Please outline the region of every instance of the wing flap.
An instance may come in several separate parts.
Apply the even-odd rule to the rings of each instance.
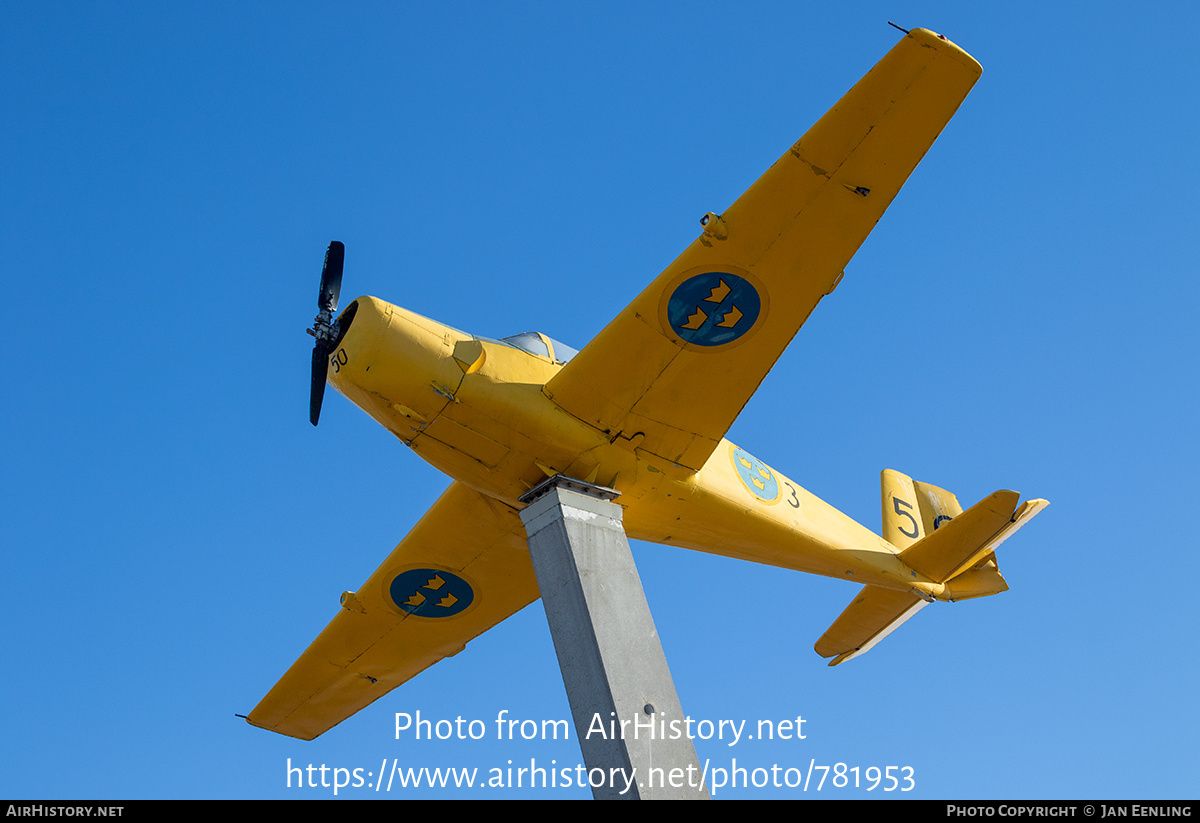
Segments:
[[[438,661],[462,650],[466,643],[538,598],[538,589],[528,552],[524,527],[515,511],[457,482],[448,489],[357,592],[343,595],[342,609],[248,716],[250,724],[301,739],[315,738]]]
[[[693,470],[700,469],[776,360],[823,296],[831,292],[849,261],[981,74],[979,65],[954,44],[919,28],[902,40],[749,189],[674,261],[663,273],[546,385],[545,391],[561,408],[616,438],[644,436],[638,448]]]

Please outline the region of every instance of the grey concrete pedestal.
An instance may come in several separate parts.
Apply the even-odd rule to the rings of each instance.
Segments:
[[[699,764],[656,630],[623,529],[621,507],[611,501],[620,494],[614,490],[559,476],[548,481],[521,498],[527,506],[521,511],[534,568],[571,707],[574,723],[596,799],[709,799]]]

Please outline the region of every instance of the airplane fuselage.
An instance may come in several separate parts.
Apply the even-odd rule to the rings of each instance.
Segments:
[[[378,299],[362,296],[342,314],[347,326],[331,356],[330,383],[436,468],[480,492],[518,509],[519,497],[550,476],[562,474],[618,489],[628,535],[635,539],[683,547],[942,599],[945,587],[914,572],[901,562],[894,546],[734,444],[723,440],[698,473],[638,450],[638,438],[615,437],[566,413],[542,391],[563,364],[502,342],[474,337]]]

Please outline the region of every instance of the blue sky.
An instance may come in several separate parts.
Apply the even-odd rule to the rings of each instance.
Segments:
[[[781,3],[111,4],[7,2],[0,38],[0,231],[9,334],[3,484],[3,735],[0,794],[44,798],[332,797],[332,789],[287,787],[287,763],[377,771],[381,763],[480,769],[578,764],[576,741],[395,740],[396,711],[432,719],[569,718],[544,614],[536,604],[311,744],[282,738],[239,721],[336,612],[339,593],[359,585],[449,483],[333,391],[315,431],[306,420],[311,319],[322,255],[331,238],[347,243],[344,297],[370,293],[460,328],[493,338],[535,328],[580,348],[688,244],[704,211],[722,211],[899,39],[887,21],[941,30],[984,64],[983,78],[862,249],[734,425],[729,438],[873,529],[879,526],[878,471],[891,467],[955,491],[965,504],[1007,487],[1052,505],[1000,551],[1010,593],[926,610],[866,656],[831,671],[811,646],[857,591],[846,583],[643,543],[633,549],[683,706],[694,719],[806,719],[804,741],[696,741],[713,767],[912,766],[917,798],[1173,798],[1197,796],[1195,540],[1197,357],[1197,10],[1193,4],[785,4]],[[390,797],[587,797],[583,789],[392,790]],[[716,797],[879,797],[829,785],[819,793],[751,786],[717,790]],[[338,797],[384,796],[359,787]]]

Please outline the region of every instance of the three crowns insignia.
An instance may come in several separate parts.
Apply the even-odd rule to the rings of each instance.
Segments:
[[[735,305],[731,305],[731,307],[715,325],[721,328],[734,328],[743,316],[743,312]],[[709,314],[704,311],[702,306],[697,305],[695,313],[688,317],[688,321],[679,328],[691,330],[699,329],[708,319]],[[708,302],[719,304],[724,300],[732,289],[721,279],[718,286],[711,289],[710,295],[702,300]]]

